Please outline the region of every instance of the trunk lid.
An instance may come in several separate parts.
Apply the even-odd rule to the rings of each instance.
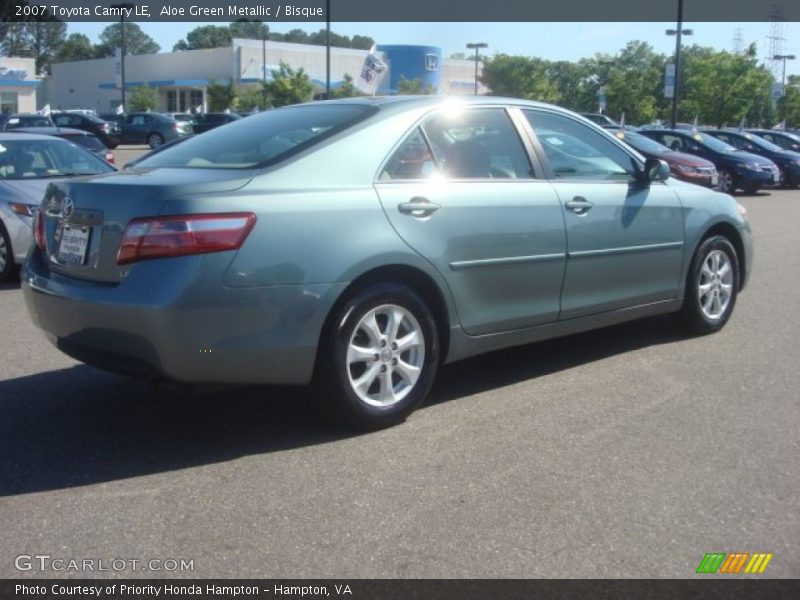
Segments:
[[[125,227],[134,218],[161,215],[164,207],[172,199],[198,194],[204,197],[237,189],[245,185],[256,172],[251,170],[158,168],[154,169],[135,169],[104,175],[77,178],[51,183],[46,190],[43,203],[44,221],[47,243],[47,259],[52,270],[60,274],[91,281],[118,284],[136,264],[118,266],[116,259]],[[223,212],[224,206],[206,203],[207,212]]]

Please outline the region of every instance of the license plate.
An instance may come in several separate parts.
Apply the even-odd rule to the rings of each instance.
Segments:
[[[718,174],[714,174],[713,176],[712,174],[711,182],[712,186],[717,186],[719,182],[719,179]]]
[[[88,246],[90,232],[90,228],[74,227],[64,227],[61,231],[61,236],[57,256],[57,261],[62,264],[71,265],[81,265],[85,263]]]

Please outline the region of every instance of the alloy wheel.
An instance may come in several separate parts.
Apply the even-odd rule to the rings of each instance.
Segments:
[[[0,273],[4,272],[6,268],[8,257],[8,249],[3,235],[0,232]]]
[[[705,259],[701,268],[697,291],[702,312],[710,320],[718,320],[725,315],[732,297],[734,277],[731,261],[727,254],[720,250],[713,250]]]
[[[732,193],[733,189],[733,179],[731,174],[724,170],[719,172],[719,191],[723,193]]]
[[[353,331],[347,349],[346,363],[349,381],[353,391],[361,401],[371,406],[385,408],[400,402],[412,391],[420,377],[425,359],[425,341],[422,328],[412,313],[403,307],[393,304],[386,304],[371,309],[360,320]]]

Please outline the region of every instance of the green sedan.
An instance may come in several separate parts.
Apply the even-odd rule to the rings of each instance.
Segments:
[[[711,334],[727,324],[752,265],[752,239],[745,212],[732,197],[671,178],[665,162],[645,159],[591,122],[558,107],[520,100],[485,97],[459,99],[428,96],[353,99],[305,104],[265,112],[195,137],[153,155],[122,172],[58,182],[48,187],[35,221],[35,242],[22,272],[23,293],[32,318],[58,348],[77,359],[110,370],[187,384],[313,384],[322,406],[354,426],[371,429],[399,423],[426,399],[440,365],[500,348],[529,343],[653,315],[675,312],[692,331]]]

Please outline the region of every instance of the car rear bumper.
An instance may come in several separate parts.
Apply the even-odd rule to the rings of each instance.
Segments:
[[[309,382],[313,371],[319,337],[326,317],[345,284],[319,284],[238,288],[224,288],[217,276],[213,282],[197,275],[205,270],[220,273],[231,257],[225,253],[141,262],[121,284],[99,284],[62,276],[51,271],[36,249],[22,270],[22,286],[26,304],[33,320],[55,346],[76,359],[108,370],[187,383],[274,384],[304,384]]]

